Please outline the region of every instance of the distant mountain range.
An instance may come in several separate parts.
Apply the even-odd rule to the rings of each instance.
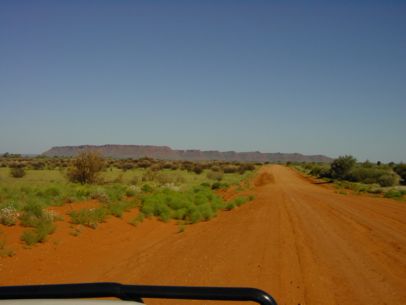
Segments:
[[[137,158],[147,157],[164,160],[177,160],[200,161],[216,160],[223,161],[258,162],[331,162],[332,159],[323,155],[305,155],[297,153],[262,153],[257,151],[253,152],[242,152],[228,151],[224,152],[216,151],[186,150],[174,150],[167,146],[135,145],[103,145],[99,146],[93,145],[83,145],[79,146],[63,146],[53,147],[42,154],[49,157],[71,157],[76,155],[83,151],[90,150],[97,151],[105,157],[110,157],[119,159],[128,158],[139,159]]]

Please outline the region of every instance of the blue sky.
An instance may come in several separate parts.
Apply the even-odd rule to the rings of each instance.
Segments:
[[[334,157],[349,153],[361,160],[406,161],[406,2],[401,1],[114,1],[0,1],[0,152],[40,153],[52,146],[88,144],[141,144],[166,145],[180,149],[206,149],[275,152],[298,152],[308,154],[324,154]]]

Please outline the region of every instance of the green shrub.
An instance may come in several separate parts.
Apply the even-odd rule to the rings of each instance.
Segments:
[[[248,198],[246,197],[240,196],[236,198],[235,197],[234,202],[236,206],[240,206],[242,205],[248,201]]]
[[[376,183],[384,187],[387,186],[392,186],[398,184],[399,179],[397,175],[390,169],[381,167],[373,167],[372,165],[367,167],[359,166],[353,168],[347,175],[347,180],[355,182],[361,182],[367,184],[371,184]]]
[[[148,184],[144,184],[141,189],[142,191],[148,193],[153,191],[153,188]]]
[[[51,219],[48,216],[44,211],[42,207],[39,203],[35,202],[31,202],[24,206],[24,207],[20,216],[20,221],[22,226],[29,227],[35,227],[39,225],[42,221],[46,221]]]
[[[21,240],[26,243],[26,244],[30,246],[38,242],[38,239],[34,231],[32,230],[25,230],[22,234],[21,236]]]
[[[215,216],[216,211],[224,207],[224,203],[222,199],[216,195],[208,187],[200,186],[184,192],[179,192],[167,189],[145,196],[142,199],[141,212],[147,216],[155,216],[164,221],[171,219],[183,220],[190,223],[195,223],[201,221],[208,220]]]
[[[330,175],[330,167],[327,165],[315,164],[310,170],[310,175],[321,178],[328,178]]]
[[[35,229],[26,230],[22,233],[21,238],[21,240],[25,242],[26,244],[30,246],[37,243],[42,243],[46,241],[48,235],[54,233],[56,227],[52,221],[43,221],[36,226]]]
[[[134,201],[121,201],[113,203],[112,203],[105,205],[105,207],[108,211],[108,213],[116,217],[121,218],[123,214],[123,213],[128,211],[136,206],[136,202]]]
[[[378,178],[378,183],[383,187],[393,186],[399,183],[399,179],[396,174],[392,173],[386,173],[388,174],[384,174]]]
[[[174,182],[173,176],[171,174],[163,172],[157,173],[154,179],[155,180],[161,185],[169,184]]]
[[[356,159],[349,155],[345,155],[347,156],[341,156],[333,161],[330,167],[330,172],[332,177],[338,179],[346,179],[348,175],[356,163]]]
[[[345,181],[338,181],[335,184],[339,189],[343,188],[352,190],[353,191],[359,193],[365,193],[370,192],[378,186],[376,185],[369,185],[361,183]]]
[[[73,211],[69,213],[69,214],[71,218],[71,222],[74,224],[79,224],[92,228],[96,228],[98,224],[104,222],[107,216],[108,216],[108,212],[106,208],[93,208],[89,209],[82,209],[77,211]]]
[[[135,187],[130,186],[126,191],[126,196],[131,197],[135,196],[136,194],[136,192]]]
[[[403,197],[406,193],[406,191],[404,190],[403,190],[392,189],[386,192],[385,191],[384,197],[387,198],[398,199],[402,199]]]
[[[145,218],[145,215],[143,213],[139,213],[137,216],[130,221],[130,224],[136,226],[143,222]]]
[[[44,242],[49,234],[55,233],[54,232],[56,228],[55,224],[52,221],[48,220],[49,221],[44,221],[37,225],[35,229],[36,234],[39,242]]]
[[[45,189],[43,193],[43,196],[47,197],[51,197],[53,198],[57,197],[61,195],[61,190],[56,187],[49,187]]]
[[[105,192],[106,192],[111,202],[116,202],[121,200],[124,196],[127,190],[127,187],[124,185],[118,184],[116,184],[105,188]]]
[[[227,203],[225,209],[226,210],[232,210],[237,207],[236,206],[236,205],[234,201],[231,201]]]

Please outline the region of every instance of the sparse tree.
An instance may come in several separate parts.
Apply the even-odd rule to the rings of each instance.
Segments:
[[[73,160],[72,165],[68,172],[68,176],[69,180],[73,182],[77,182],[83,184],[90,183],[94,183],[97,181],[97,177],[99,173],[103,168],[104,164],[104,160],[102,156],[98,152],[94,151],[85,151],[81,153]]]

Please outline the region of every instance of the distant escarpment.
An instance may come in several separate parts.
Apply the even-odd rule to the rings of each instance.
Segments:
[[[216,151],[186,150],[175,150],[165,146],[137,145],[103,145],[99,146],[93,145],[82,145],[80,146],[62,146],[54,147],[43,153],[42,155],[50,157],[71,157],[76,155],[83,151],[89,150],[96,151],[106,157],[121,159],[122,158],[131,158],[136,159],[146,157],[164,160],[210,161],[208,160],[228,161],[253,162],[332,162],[332,159],[323,155],[305,155],[297,153],[262,153],[257,151],[253,152],[242,152],[228,151],[224,152]]]

